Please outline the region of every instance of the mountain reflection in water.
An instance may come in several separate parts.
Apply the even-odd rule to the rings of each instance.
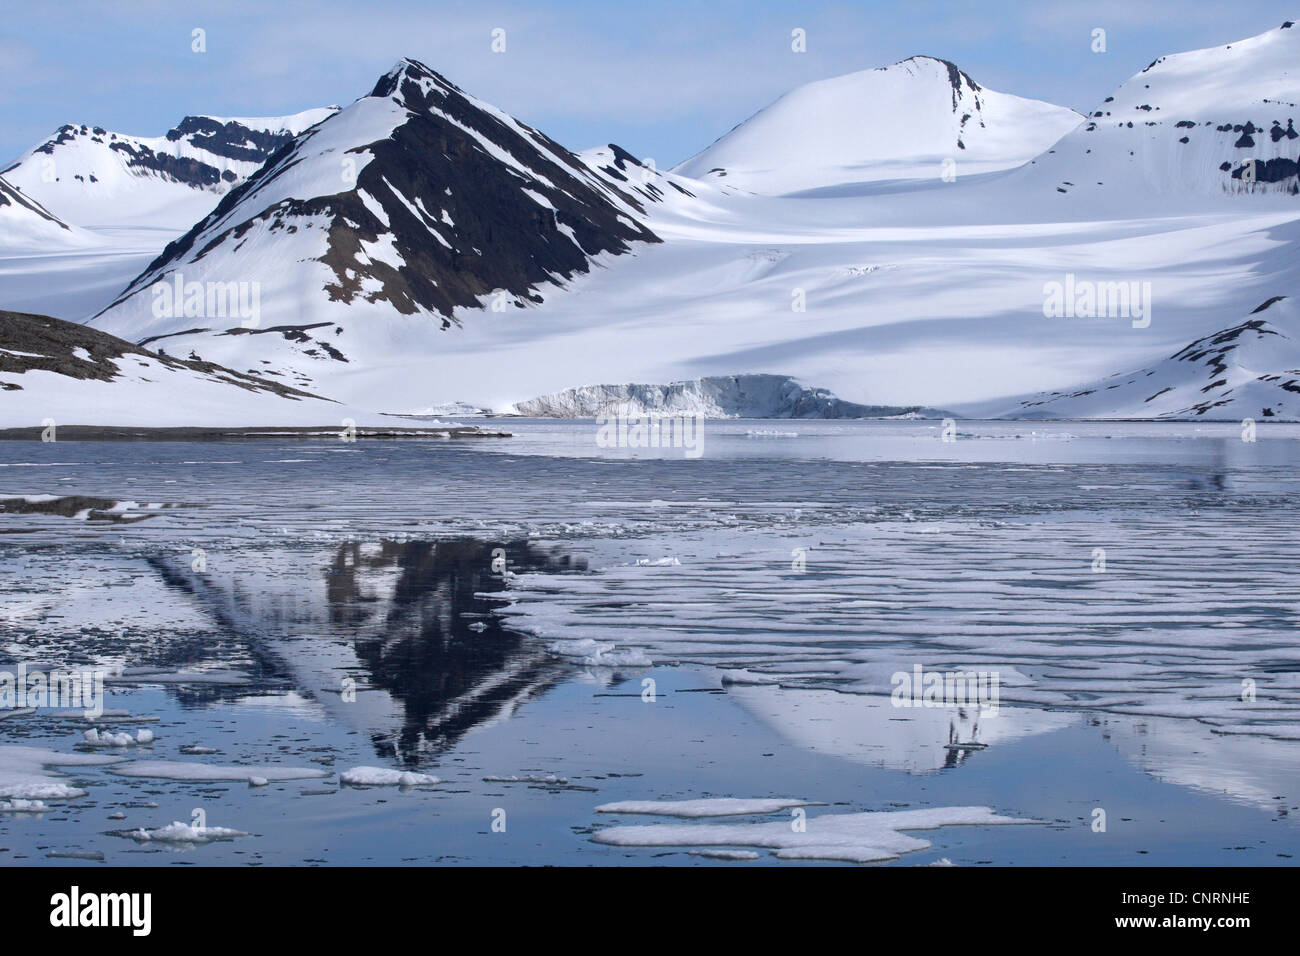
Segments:
[[[509,574],[521,572],[561,573],[586,571],[584,562],[528,542],[499,543],[459,540],[348,542],[331,552],[277,553],[271,561],[260,560],[256,573],[222,573],[218,561],[194,563],[163,559],[152,561],[170,587],[190,593],[221,628],[235,632],[273,676],[287,677],[299,691],[317,700],[328,713],[370,735],[377,753],[414,767],[424,756],[443,751],[474,727],[508,714],[521,702],[546,690],[564,674],[565,666],[539,642],[502,627],[495,614]]]

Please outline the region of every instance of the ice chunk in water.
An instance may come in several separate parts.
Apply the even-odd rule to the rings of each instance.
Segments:
[[[341,783],[354,786],[389,786],[412,787],[432,785],[441,782],[438,777],[414,772],[369,766],[360,766],[340,773]]]

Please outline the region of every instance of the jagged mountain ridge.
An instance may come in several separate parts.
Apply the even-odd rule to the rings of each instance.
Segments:
[[[81,225],[114,225],[135,222],[186,228],[216,203],[218,197],[259,169],[266,160],[294,136],[338,110],[334,106],[281,117],[243,118],[188,116],[161,137],[140,137],[114,132],[99,126],[66,124],[2,172],[23,191],[68,221]]]

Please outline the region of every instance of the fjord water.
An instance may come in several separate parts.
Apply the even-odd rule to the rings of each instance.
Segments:
[[[827,804],[807,814],[982,805],[1039,826],[953,826],[918,834],[934,844],[899,863],[1287,864],[1297,849],[1300,664],[1296,638],[1300,426],[1260,424],[1253,443],[1236,423],[962,423],[949,443],[937,422],[706,422],[699,459],[675,449],[600,448],[595,423],[509,420],[506,440],[0,443],[0,499],[28,501],[0,514],[0,665],[120,665],[99,729],[152,728],[155,742],[113,752],[122,763],[63,770],[87,794],[34,813],[0,812],[0,863],[86,863],[48,854],[100,852],[109,863],[529,863],[798,865],[790,860],[721,861],[676,849],[605,846],[591,839],[603,826],[656,821],[595,812],[609,801],[789,797]],[[893,675],[923,671],[997,673],[997,710],[893,707]],[[0,749],[22,746],[75,754],[90,724],[74,713],[0,711]],[[135,841],[130,832],[198,818],[248,835],[202,845]],[[340,785],[338,773],[362,765],[437,775],[437,786],[364,788]],[[190,763],[245,766],[270,784],[184,779]],[[316,777],[276,782],[268,768],[316,770]]]

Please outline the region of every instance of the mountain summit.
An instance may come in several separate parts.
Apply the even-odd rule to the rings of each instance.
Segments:
[[[780,194],[828,186],[893,179],[940,178],[945,160],[952,160],[957,175],[1015,167],[1031,159],[1084,120],[1073,110],[984,88],[950,61],[917,55],[893,65],[810,83],[791,91],[676,168],[676,172],[696,178],[715,180],[759,193]]]

